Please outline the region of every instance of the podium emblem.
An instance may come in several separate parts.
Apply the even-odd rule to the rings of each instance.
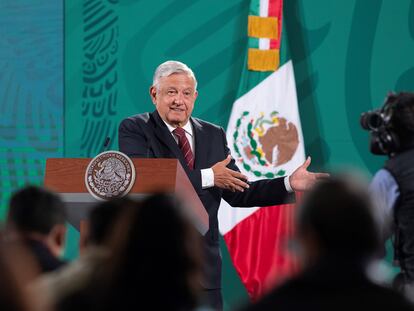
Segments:
[[[125,196],[131,189],[135,181],[136,174],[135,172],[135,168],[130,158],[126,155],[118,151],[106,151],[97,155],[96,157],[92,159],[87,168],[85,174],[85,185],[91,195],[99,200],[105,200]]]

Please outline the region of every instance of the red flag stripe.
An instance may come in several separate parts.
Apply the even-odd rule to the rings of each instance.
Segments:
[[[283,6],[283,1],[281,0],[269,0],[268,11],[268,16],[271,17],[277,17],[278,19],[278,39],[271,39],[270,42],[270,49],[279,49],[280,47],[280,39],[282,27]]]
[[[294,227],[294,217],[295,205],[284,205],[261,208],[253,214],[239,223],[230,231],[224,235],[227,246],[234,265],[252,300],[256,300],[275,285],[282,282],[287,278],[291,277],[298,269],[298,264],[296,258],[288,249],[288,244],[293,235]]]

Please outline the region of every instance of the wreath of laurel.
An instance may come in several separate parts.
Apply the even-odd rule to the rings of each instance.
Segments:
[[[255,176],[260,177],[273,178],[285,175],[285,170],[279,169],[276,173],[268,172],[262,172],[258,170],[255,170],[248,164],[243,160],[242,163],[244,169],[249,172],[252,172]],[[261,165],[265,165],[266,163],[262,158],[261,154],[257,151],[258,143],[254,140],[252,131],[253,125],[249,122],[247,126],[247,131],[251,148],[252,148],[251,154],[255,155]],[[243,158],[238,147],[236,143],[237,139],[239,136],[239,131],[243,118],[250,114],[248,111],[244,111],[241,116],[236,122],[236,129],[233,135],[234,140],[233,147],[235,151],[239,158]]]

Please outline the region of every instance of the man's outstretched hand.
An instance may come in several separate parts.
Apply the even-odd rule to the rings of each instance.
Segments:
[[[231,155],[228,155],[227,158],[222,161],[216,163],[212,168],[214,175],[214,185],[220,188],[230,190],[234,192],[239,191],[243,192],[245,188],[249,188],[249,185],[244,181],[247,181],[247,177],[239,172],[230,169],[226,167],[231,161]]]
[[[311,158],[308,156],[305,162],[295,170],[289,178],[289,182],[291,187],[294,191],[305,191],[309,189],[313,186],[315,182],[321,179],[330,177],[328,173],[314,173],[307,170],[311,162]]]

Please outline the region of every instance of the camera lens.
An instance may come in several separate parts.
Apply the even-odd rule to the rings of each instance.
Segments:
[[[376,130],[383,125],[383,119],[379,111],[367,111],[369,112],[362,113],[360,119],[360,123],[363,129],[370,130]]]

